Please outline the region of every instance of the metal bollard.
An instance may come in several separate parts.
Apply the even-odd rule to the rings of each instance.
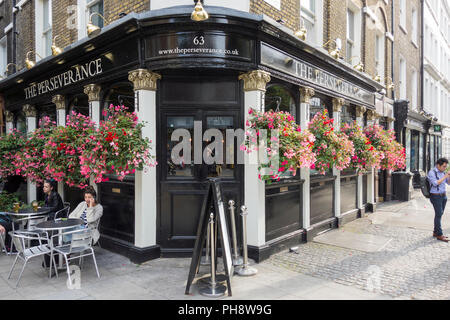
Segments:
[[[206,265],[210,265],[211,261],[210,260],[209,254],[210,256],[209,248],[210,250],[210,229],[208,225],[207,230],[206,247],[206,252],[205,256],[203,256],[201,260],[200,265],[204,266]]]
[[[209,297],[219,297],[224,295],[226,291],[226,287],[224,285],[216,283],[216,274],[215,255],[215,251],[214,228],[214,215],[215,214],[211,213],[209,222],[210,236],[210,242],[211,250],[210,248],[211,257],[210,262],[211,260],[211,280],[208,286],[200,290],[200,294]]]
[[[241,206],[241,213],[243,225],[243,249],[244,254],[243,259],[243,263],[242,267],[237,270],[238,275],[243,276],[249,276],[256,275],[258,271],[255,268],[248,266],[248,260],[247,239],[247,219],[248,211],[246,206]]]
[[[229,200],[228,205],[229,203],[229,207],[231,219],[232,236],[233,244],[233,258],[232,260],[235,267],[243,264],[243,260],[242,256],[239,255],[239,252],[237,246],[236,223],[235,225],[235,205],[234,207],[235,202],[233,200]]]

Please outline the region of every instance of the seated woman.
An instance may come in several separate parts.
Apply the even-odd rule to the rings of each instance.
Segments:
[[[81,202],[69,216],[69,218],[78,218],[83,220],[84,224],[82,227],[91,229],[93,238],[93,244],[97,243],[100,236],[98,229],[98,224],[99,220],[103,214],[103,208],[96,200],[96,191],[91,185],[84,190],[84,197],[85,201]]]
[[[61,197],[57,191],[56,190],[56,183],[52,180],[46,180],[44,183],[43,187],[43,191],[45,195],[45,203],[44,207],[48,207],[52,208],[52,210],[49,214],[49,219],[53,220],[55,217],[55,213],[60,210],[64,208],[64,205]]]
[[[12,229],[12,225],[13,223],[9,216],[2,214],[0,214],[0,234],[3,238],[5,241],[6,250],[8,251],[10,250],[11,242],[11,238],[8,233],[13,230]],[[16,227],[18,227],[17,224]]]

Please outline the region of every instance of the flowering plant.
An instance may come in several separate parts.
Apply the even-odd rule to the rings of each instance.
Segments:
[[[314,137],[310,132],[306,131],[302,132],[300,127],[295,122],[295,118],[290,114],[286,112],[276,112],[272,111],[264,112],[260,112],[250,109],[247,124],[248,129],[246,133],[247,137],[245,144],[241,148],[249,153],[258,150],[257,141],[257,136],[261,145],[266,149],[268,157],[268,164],[260,163],[259,166],[260,173],[259,178],[264,181],[265,180],[271,183],[272,179],[280,180],[280,176],[289,172],[295,175],[298,169],[304,167],[310,167],[315,162],[315,156],[312,150],[314,143]],[[261,174],[263,168],[268,168],[269,175]],[[275,166],[273,161],[278,161]]]
[[[350,166],[351,158],[354,153],[354,147],[352,141],[350,141],[346,134],[342,132],[335,132],[333,125],[334,119],[330,119],[326,108],[322,113],[318,112],[309,124],[309,129],[316,139],[313,149],[317,160],[315,166],[310,167],[317,170],[324,175],[329,168],[334,165],[339,170],[344,170]]]
[[[14,165],[16,166],[16,173],[28,178],[31,182],[41,184],[48,176],[45,170],[46,164],[43,158],[43,153],[46,142],[52,133],[57,123],[51,121],[49,117],[45,117],[40,120],[38,128],[30,134],[21,152],[18,152],[14,161]]]
[[[48,139],[43,151],[43,158],[45,162],[45,174],[53,178],[57,181],[65,181],[66,184],[72,187],[75,186],[81,188],[85,188],[89,183],[89,176],[81,175],[81,170],[80,157],[86,149],[92,148],[93,143],[92,138],[95,133],[95,125],[89,117],[73,112],[66,117],[66,127],[59,126],[53,130]]]
[[[374,146],[379,152],[383,153],[383,158],[381,162],[380,168],[383,170],[398,170],[406,168],[406,159],[405,148],[395,140],[395,134],[393,130],[386,130],[377,124],[366,127],[364,132],[367,137]]]
[[[353,143],[355,151],[351,159],[351,168],[359,170],[359,173],[365,173],[373,167],[378,168],[380,167],[380,164],[384,156],[384,154],[376,149],[371,142],[364,133],[362,127],[354,123],[350,125],[346,123],[341,127],[341,131],[344,132]]]
[[[111,105],[108,109],[104,110],[103,114],[106,119],[100,122],[99,129],[93,134],[89,136],[91,148],[84,148],[80,157],[81,173],[85,178],[93,175],[96,183],[109,180],[104,174],[116,174],[119,180],[123,180],[126,175],[132,174],[137,170],[143,170],[145,165],[149,167],[157,165],[154,156],[150,156],[151,142],[148,138],[142,138],[142,134],[143,123],[138,123],[138,118],[135,112],[130,113],[125,106],[115,106]]]
[[[15,129],[10,133],[0,136],[0,176],[4,178],[11,175],[20,175],[21,173],[20,167],[15,164],[16,155],[21,153],[25,145],[26,141],[26,137],[22,133]]]

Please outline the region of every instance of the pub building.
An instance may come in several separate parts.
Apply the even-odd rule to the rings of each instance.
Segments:
[[[17,72],[0,82],[0,92],[5,99],[7,130],[18,127],[33,131],[40,118],[48,115],[60,125],[65,125],[65,116],[73,110],[88,115],[97,122],[102,119],[102,110],[111,104],[124,105],[137,112],[139,119],[147,123],[142,133],[151,139],[158,164],[145,172],[137,172],[121,182],[111,176],[109,181],[96,185],[99,201],[105,210],[100,226],[102,247],[129,257],[134,263],[161,257],[190,256],[195,242],[198,219],[207,184],[207,177],[221,178],[227,207],[228,200],[233,199],[238,209],[245,204],[249,212],[247,224],[249,257],[258,262],[287,247],[312,239],[316,234],[355,219],[365,212],[376,210],[375,172],[360,176],[352,169],[340,172],[335,169],[322,176],[310,169],[303,169],[295,176],[289,176],[268,185],[258,179],[257,165],[248,164],[174,164],[170,158],[172,148],[179,142],[170,140],[174,129],[185,128],[193,134],[195,121],[201,121],[203,130],[215,128],[223,132],[227,129],[244,128],[249,109],[289,111],[304,130],[314,114],[326,108],[335,120],[335,130],[339,130],[341,122],[355,120],[363,126],[377,121],[376,96],[383,87],[368,76],[333,58],[326,51],[310,46],[270,18],[227,8],[208,6],[209,20],[198,22],[191,20],[192,6],[179,6],[136,14],[129,14],[103,28],[99,34],[82,39],[65,48],[61,54],[40,60],[33,68]],[[58,188],[65,201],[70,201],[72,209],[82,199],[80,191],[60,184]],[[40,189],[29,183],[26,191],[28,200],[42,197]],[[237,215],[238,231],[242,227]],[[235,156],[240,147],[235,143]]]

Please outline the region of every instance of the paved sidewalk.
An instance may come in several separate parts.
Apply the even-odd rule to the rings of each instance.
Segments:
[[[198,293],[198,286],[194,284],[190,295],[184,295],[185,287],[190,263],[190,259],[161,258],[139,265],[135,265],[125,258],[97,247],[96,252],[101,278],[97,278],[92,261],[86,257],[81,274],[80,289],[68,289],[66,284],[67,276],[64,271],[58,278],[49,279],[41,266],[41,260],[32,261],[26,269],[18,288],[14,289],[15,281],[20,271],[20,267],[16,267],[11,280],[7,280],[9,269],[13,261],[12,257],[0,254],[0,299],[48,299],[52,300],[91,299],[168,299],[191,300],[208,299]],[[287,299],[295,300],[304,299],[389,299],[390,297],[346,286],[324,279],[317,278],[295,272],[267,263],[255,265],[259,272],[256,276],[244,278],[235,275],[232,279],[233,297],[226,297],[221,299],[260,299],[264,300]],[[201,273],[209,271],[206,267],[201,267]]]
[[[298,254],[283,252],[271,257],[268,262],[275,266],[282,267],[303,274],[364,290],[378,293],[398,299],[450,299],[450,243],[438,241],[432,237],[434,212],[429,200],[424,198],[419,191],[415,191],[413,200],[406,202],[393,201],[379,205],[377,213],[369,215],[364,218],[356,220],[331,233],[343,232],[364,235],[371,235],[392,239],[381,250],[370,252],[345,248],[341,246],[337,246],[312,242],[301,245]],[[445,235],[450,233],[450,213],[445,213],[443,219],[443,227]]]

